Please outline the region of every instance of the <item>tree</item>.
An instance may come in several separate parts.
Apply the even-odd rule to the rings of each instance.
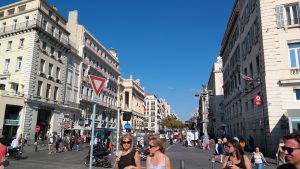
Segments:
[[[166,127],[170,129],[180,128],[181,130],[184,126],[184,124],[174,116],[170,115],[166,116],[166,117],[162,119],[162,123],[161,124]]]

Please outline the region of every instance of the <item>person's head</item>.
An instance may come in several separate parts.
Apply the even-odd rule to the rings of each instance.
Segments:
[[[162,152],[163,153],[165,152],[165,148],[164,147],[163,142],[160,138],[156,137],[152,137],[149,141],[149,146],[148,146],[150,153],[154,153],[158,151]]]
[[[260,149],[257,145],[255,148],[255,152],[258,152],[256,153],[260,152]]]
[[[238,159],[241,159],[242,153],[240,152],[242,152],[238,141],[234,139],[230,139],[230,141],[229,139],[225,145],[226,151],[231,155],[235,154]]]
[[[288,135],[284,137],[283,138],[284,142],[284,146],[282,148],[284,151],[287,162],[293,165],[299,165],[300,163],[300,133],[293,133]]]
[[[124,134],[120,140],[120,146],[122,150],[131,150],[133,147],[133,136],[131,134],[127,133],[125,134]]]

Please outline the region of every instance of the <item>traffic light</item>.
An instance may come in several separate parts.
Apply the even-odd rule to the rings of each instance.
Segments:
[[[72,122],[71,127],[72,128],[74,128],[74,122]]]
[[[123,112],[123,121],[130,121],[131,119],[132,112]]]

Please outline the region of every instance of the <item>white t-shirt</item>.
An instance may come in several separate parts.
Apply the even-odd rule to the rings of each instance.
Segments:
[[[12,147],[15,148],[19,147],[19,143],[18,139],[14,139],[11,144]]]

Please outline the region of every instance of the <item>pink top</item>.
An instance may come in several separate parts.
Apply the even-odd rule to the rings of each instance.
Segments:
[[[2,161],[2,158],[6,156],[6,146],[2,145],[0,145],[0,161]]]

